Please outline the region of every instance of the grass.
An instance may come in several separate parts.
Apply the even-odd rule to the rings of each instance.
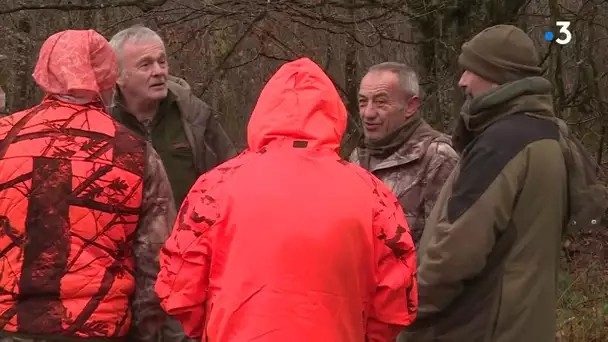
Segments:
[[[566,249],[562,261],[562,268],[558,279],[560,291],[557,314],[558,320],[558,329],[556,341],[561,342],[591,342],[608,341],[608,233],[604,227],[603,231],[589,232],[578,238]]]

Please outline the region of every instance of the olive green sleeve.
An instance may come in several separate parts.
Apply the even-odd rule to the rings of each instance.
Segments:
[[[237,155],[237,151],[232,141],[217,118],[213,114],[210,115],[206,125],[205,138],[205,143],[211,151],[216,156],[216,166],[236,156]]]
[[[435,227],[425,228],[425,234],[431,234],[423,238],[418,272],[419,290],[419,317],[429,315],[443,310],[462,290],[464,281],[474,277],[482,271],[500,233],[504,231],[510,221],[514,204],[525,175],[527,153],[525,149],[513,156],[504,151],[498,151],[487,146],[480,146],[460,163],[459,175],[454,178],[450,199],[434,214],[438,215],[436,220],[430,220],[429,224],[435,224]]]

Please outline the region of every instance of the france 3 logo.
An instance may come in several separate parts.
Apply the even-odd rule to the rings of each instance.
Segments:
[[[572,33],[569,29],[571,22],[569,21],[556,21],[555,24],[559,30],[557,35],[550,31],[545,32],[544,37],[546,41],[554,41],[558,44],[563,45],[567,44],[571,41],[573,37]]]

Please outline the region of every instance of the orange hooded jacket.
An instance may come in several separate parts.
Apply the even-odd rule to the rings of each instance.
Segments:
[[[309,59],[300,59],[283,65],[263,89],[248,125],[248,150],[199,178],[183,203],[172,234],[161,252],[161,270],[156,285],[156,291],[166,312],[180,320],[189,336],[215,342],[242,341],[330,341],[334,342],[393,341],[401,329],[414,321],[417,305],[417,296],[415,251],[406,221],[396,198],[377,178],[357,166],[341,160],[337,152],[346,126],[347,112],[328,75]]]
[[[170,185],[158,155],[148,142],[140,139],[105,113],[98,94],[112,89],[118,76],[117,56],[104,37],[92,30],[68,30],[51,35],[42,46],[34,74],[35,81],[47,94],[41,104],[0,119],[0,340],[76,340],[97,341],[124,340],[129,333],[128,341],[157,341],[158,325],[165,317],[153,290],[158,265],[156,260],[161,243],[168,237],[175,215]]]

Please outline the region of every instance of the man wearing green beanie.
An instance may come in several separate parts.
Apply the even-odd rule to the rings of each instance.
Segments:
[[[399,341],[536,342],[554,342],[556,330],[557,274],[561,239],[566,228],[598,222],[606,207],[606,189],[597,183],[591,166],[584,168],[588,157],[569,132],[566,125],[555,117],[552,104],[551,83],[540,75],[539,59],[532,39],[519,28],[509,25],[497,25],[484,30],[462,46],[459,62],[464,71],[459,83],[468,97],[453,136],[454,146],[461,155],[461,160],[445,184],[427,221],[419,248],[419,308],[417,321],[400,337]]]

